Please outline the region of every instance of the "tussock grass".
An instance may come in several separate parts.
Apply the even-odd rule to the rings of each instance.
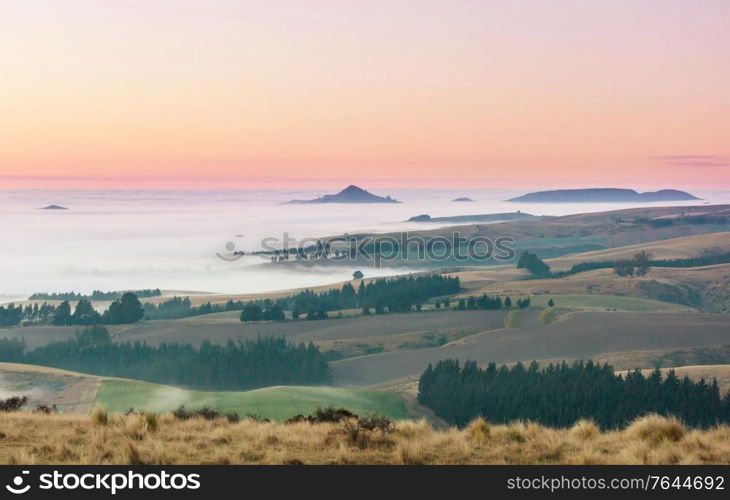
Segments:
[[[657,444],[663,441],[679,441],[684,437],[686,430],[684,426],[675,418],[667,418],[656,415],[648,415],[633,421],[626,431],[629,435],[646,442]]]
[[[150,414],[108,415],[100,409],[87,418],[56,414],[44,415],[20,412],[2,414],[0,421],[0,464],[395,464],[399,465],[446,464],[730,464],[730,426],[720,426],[703,431],[686,429],[677,419],[650,415],[637,419],[624,430],[600,431],[592,421],[582,420],[567,429],[548,428],[532,422],[516,422],[506,425],[494,425],[479,418],[463,429],[434,430],[426,421],[399,421],[389,430],[356,427],[355,421],[321,423],[299,422],[285,424],[244,419],[239,422],[230,422],[226,419],[208,420],[197,418],[178,420],[168,414],[159,416]]]

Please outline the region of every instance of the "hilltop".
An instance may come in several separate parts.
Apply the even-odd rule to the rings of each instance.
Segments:
[[[571,203],[628,202],[645,202],[678,201],[698,200],[700,199],[686,192],[672,189],[668,189],[651,192],[640,193],[631,189],[603,188],[591,188],[589,189],[572,189],[543,191],[530,193],[514,198],[506,200],[512,202],[547,203]]]
[[[334,195],[325,195],[319,198],[308,200],[292,200],[287,203],[295,204],[337,203],[401,203],[389,196],[383,197],[375,195],[355,185],[351,185]]]

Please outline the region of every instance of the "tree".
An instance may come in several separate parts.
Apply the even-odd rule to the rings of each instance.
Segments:
[[[354,273],[353,271],[353,279],[355,280],[359,280],[363,279],[364,275],[362,271],[358,270],[357,269]]]
[[[615,273],[619,276],[633,276],[635,264],[634,260],[628,259],[622,259],[614,262],[614,269]]]
[[[550,267],[535,254],[531,253],[528,251],[524,251],[521,255],[516,267],[520,269],[524,268],[535,277],[542,278],[550,277],[551,275]]]
[[[7,306],[7,308],[0,306],[0,326],[14,326],[20,323],[23,314],[23,310],[22,306],[16,306],[12,303]]]
[[[556,315],[555,310],[551,307],[547,307],[541,311],[539,318],[540,322],[544,324],[549,324],[556,320]]]
[[[240,321],[259,321],[263,319],[263,311],[260,305],[253,302],[248,302],[244,307],[240,315]]]
[[[56,311],[54,315],[53,324],[57,326],[66,326],[72,324],[72,319],[70,305],[67,300],[61,303],[56,309]]]
[[[645,276],[648,272],[651,266],[652,254],[645,251],[642,251],[634,255],[634,263],[636,267],[636,276]]]
[[[525,299],[521,298],[517,300],[517,307],[521,309],[529,307],[531,305],[531,301],[530,297],[526,297]]]
[[[78,301],[72,317],[72,322],[77,325],[91,325],[99,323],[101,320],[101,316],[93,307],[90,301],[86,299],[82,299]]]
[[[554,307],[554,302],[552,298],[550,298],[548,302],[548,307]]]
[[[273,304],[270,308],[264,311],[264,319],[268,320],[279,321],[284,320],[285,318],[284,310],[277,304]]]
[[[515,328],[521,326],[523,323],[523,318],[521,312],[518,310],[511,310],[505,318],[504,323],[505,328]]]
[[[112,324],[131,324],[143,318],[144,314],[144,310],[139,300],[135,294],[131,292],[126,292],[120,298],[112,303],[104,314],[102,318],[105,323]]]
[[[512,306],[512,301],[510,297],[508,295],[504,300],[504,306],[506,309],[510,309]]]

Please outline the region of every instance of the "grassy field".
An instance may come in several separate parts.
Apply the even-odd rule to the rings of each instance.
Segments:
[[[342,407],[359,414],[381,414],[396,419],[406,418],[407,414],[403,400],[398,394],[365,390],[356,390],[327,387],[317,387],[281,386],[241,392],[214,392],[194,391],[137,381],[103,380],[96,394],[95,402],[112,412],[124,412],[131,407],[136,409],[162,413],[176,409],[181,404],[191,409],[207,406],[222,412],[235,412],[242,416],[253,414],[274,420],[281,421],[300,413],[305,414],[313,413],[316,409],[331,406]]]
[[[310,424],[306,422],[288,425],[250,421],[231,423],[224,419],[212,420],[192,419],[180,422],[171,416],[110,415],[98,412],[90,418],[19,413],[4,414],[2,422],[3,438],[0,442],[0,464],[334,464],[379,464],[398,465],[455,464],[730,464],[730,426],[721,426],[703,431],[687,429],[676,419],[650,416],[637,419],[623,430],[601,432],[591,421],[579,421],[572,428],[562,429],[547,428],[537,424],[517,422],[506,425],[491,425],[478,418],[464,429],[435,430],[424,421],[400,421],[388,430],[367,430],[352,422]]]
[[[56,405],[62,412],[83,415],[87,415],[92,406],[101,379],[97,377],[48,367],[11,363],[0,363],[0,398],[6,398],[25,395],[29,397],[28,407],[33,408],[37,405],[41,404],[49,406]]]
[[[535,295],[531,297],[531,304],[535,307],[543,308],[548,306],[549,299],[553,299],[556,308],[561,309],[602,310],[610,309],[620,311],[643,312],[672,311],[679,311],[688,310],[687,306],[678,305],[654,300],[631,297],[607,295],[585,294],[578,294],[574,295]]]
[[[401,314],[373,315],[362,317],[309,321],[263,322],[241,323],[237,314],[225,313],[206,315],[178,320],[143,321],[130,325],[114,325],[107,327],[117,341],[145,341],[153,346],[163,342],[174,342],[198,344],[204,340],[223,343],[230,339],[254,339],[258,336],[285,336],[291,343],[365,339],[375,336],[430,333],[438,334],[442,331],[484,329],[501,322],[503,311],[441,311]],[[24,339],[30,348],[70,337],[76,327],[33,326],[4,329],[0,330],[0,336],[10,338],[15,337]]]
[[[254,414],[274,420],[282,420],[300,413],[309,414],[320,408],[331,406],[342,407],[363,415],[380,414],[396,419],[405,418],[414,412],[408,412],[402,395],[394,391],[382,391],[313,386],[279,386],[247,391],[222,391],[218,392],[196,391],[135,380],[90,375],[41,366],[7,363],[0,363],[0,398],[25,395],[31,397],[27,408],[34,408],[37,404],[57,405],[61,412],[86,416],[94,405],[99,405],[111,412],[126,412],[131,406],[135,409],[162,413],[176,409],[181,404],[191,409],[207,406],[222,412],[235,412],[242,416]]]
[[[643,251],[649,252],[657,259],[666,259],[690,257],[695,257],[702,251],[708,249],[717,249],[725,252],[730,251],[730,232],[718,232],[714,233],[693,235],[648,242],[601,250],[580,253],[573,255],[546,260],[553,270],[567,270],[573,265],[581,262],[596,261],[611,261],[619,259],[630,258],[637,253]]]
[[[724,314],[584,311],[566,314],[550,325],[530,324],[517,328],[495,330],[469,336],[441,347],[383,353],[336,361],[331,364],[337,385],[373,385],[391,383],[406,378],[417,376],[431,363],[444,359],[474,360],[481,364],[491,362],[504,363],[545,359],[586,359],[611,353],[667,349],[681,349],[704,346],[716,346],[730,344],[730,315]]]
[[[544,296],[573,295],[586,297],[585,301],[615,300],[609,298],[603,299],[594,297],[616,297],[616,301],[632,298],[653,300],[654,304],[636,302],[616,303],[616,309],[633,310],[685,310],[697,307],[707,311],[720,312],[727,310],[727,304],[730,297],[730,263],[694,268],[652,268],[646,277],[619,277],[610,269],[593,270],[557,279],[515,279],[514,271],[507,268],[491,270],[476,270],[472,268],[458,273],[466,290],[465,295],[481,293],[516,296],[520,295]],[[577,308],[593,308],[593,302],[575,303]]]

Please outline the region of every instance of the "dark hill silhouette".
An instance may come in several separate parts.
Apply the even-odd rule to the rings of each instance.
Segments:
[[[530,193],[505,201],[516,202],[567,203],[586,202],[643,202],[676,201],[698,200],[699,198],[682,191],[670,189],[640,193],[631,189],[603,188],[591,188],[589,189],[574,189],[543,191]]]
[[[65,207],[53,204],[41,208],[41,209],[48,210],[67,210],[67,208]]]
[[[461,197],[451,200],[454,202],[473,202],[474,200],[470,198],[466,197]]]
[[[365,190],[355,185],[351,185],[338,193],[333,195],[325,195],[319,198],[310,200],[293,200],[287,203],[300,204],[329,203],[401,203],[389,196],[383,197],[372,194]]]

